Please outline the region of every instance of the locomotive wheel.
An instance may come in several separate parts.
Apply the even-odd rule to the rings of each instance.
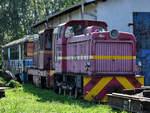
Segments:
[[[78,88],[75,88],[75,93],[74,97],[77,98],[78,96]]]
[[[59,94],[61,94],[61,91],[62,89],[59,85]]]

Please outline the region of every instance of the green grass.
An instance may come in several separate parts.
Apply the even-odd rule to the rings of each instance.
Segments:
[[[6,83],[6,82],[1,76],[0,78],[0,87],[4,87]]]
[[[68,96],[59,95],[53,92],[53,91],[41,89],[29,84],[24,84],[23,87],[19,88],[10,89],[6,90],[6,97],[0,99],[0,113],[126,113],[125,111],[121,111],[115,110],[110,107],[107,105],[101,104],[97,104],[88,102],[81,100],[76,100]]]

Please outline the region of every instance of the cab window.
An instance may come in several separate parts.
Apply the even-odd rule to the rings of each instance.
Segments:
[[[81,24],[72,24],[68,26],[67,27],[65,31],[65,37],[68,38],[73,36],[82,35],[83,33],[83,25]]]
[[[58,28],[55,28],[53,32],[53,38],[56,38],[57,40],[58,36]]]
[[[64,28],[64,26],[61,26],[60,29],[59,37],[57,38],[63,38]]]
[[[98,24],[93,23],[88,25],[90,27],[91,26],[95,26],[99,28],[99,31],[106,31],[106,30],[102,25],[98,25]]]
[[[45,49],[51,49],[52,47],[52,37],[51,33],[47,33],[45,37],[46,39]]]
[[[43,48],[44,42],[43,44],[44,40],[44,34],[41,34],[39,38],[39,41],[40,49],[44,49]]]

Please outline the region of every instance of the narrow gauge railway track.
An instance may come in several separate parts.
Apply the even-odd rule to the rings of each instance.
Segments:
[[[108,104],[112,107],[117,109],[124,110],[131,112],[138,113],[150,113],[150,87],[144,86],[144,87],[131,90],[124,90],[123,93],[116,93],[108,94]]]

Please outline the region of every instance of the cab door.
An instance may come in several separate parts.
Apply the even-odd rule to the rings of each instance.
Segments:
[[[63,70],[63,61],[64,59],[63,50],[64,52],[63,47],[63,37],[64,27],[62,26],[57,27],[59,28],[55,28],[54,32],[55,38],[54,36],[55,40],[55,66],[56,72],[61,73]]]

